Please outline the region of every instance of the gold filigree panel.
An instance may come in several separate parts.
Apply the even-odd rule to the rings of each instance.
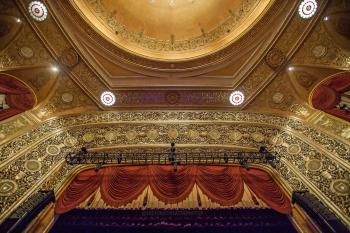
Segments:
[[[349,202],[349,197],[340,191],[349,185],[343,181],[349,178],[349,163],[345,161],[349,152],[349,146],[331,138],[327,135],[292,119],[270,115],[247,113],[213,112],[104,112],[100,113],[77,115],[49,120],[37,128],[1,146],[1,152],[11,151],[11,156],[3,160],[1,171],[3,180],[10,180],[16,183],[11,191],[12,195],[0,197],[1,209],[8,210],[33,188],[46,181],[46,177],[50,177],[53,167],[59,166],[67,152],[77,150],[82,146],[98,148],[111,148],[121,146],[129,146],[152,145],[165,146],[175,140],[179,146],[201,145],[206,146],[225,146],[241,148],[257,148],[261,145],[268,145],[269,150],[275,151],[283,158],[278,165],[277,171],[286,179],[290,186],[296,189],[309,188],[314,192],[329,201],[337,211],[345,216],[349,216],[346,207]],[[54,186],[63,180],[52,181],[52,177],[50,186]],[[63,174],[67,174],[71,168],[68,166]],[[6,182],[6,187],[10,187]]]

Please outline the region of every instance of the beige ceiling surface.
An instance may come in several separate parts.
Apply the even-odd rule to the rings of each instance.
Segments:
[[[181,60],[195,58],[209,54],[227,46],[238,39],[250,29],[264,14],[269,8],[273,4],[274,0],[136,0],[132,1],[128,0],[102,0],[98,1],[90,0],[70,0],[76,9],[84,18],[88,23],[94,26],[97,31],[116,45],[123,49],[144,57],[153,59],[172,60]]]

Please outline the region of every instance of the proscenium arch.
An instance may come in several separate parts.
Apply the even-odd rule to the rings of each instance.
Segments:
[[[308,152],[315,154],[309,159],[320,160],[325,164],[339,167],[344,171],[343,175],[336,172],[330,174],[333,179],[342,179],[349,165],[346,159],[346,151],[337,154],[329,152],[325,143],[330,140],[346,150],[350,148],[348,144],[334,140],[324,133],[319,133],[326,141],[317,141],[319,137],[312,137],[313,128],[296,119],[271,114],[226,112],[195,112],[191,111],[181,112],[149,111],[145,112],[98,112],[74,115],[50,119],[42,123],[30,131],[4,144],[0,149],[2,151],[12,146],[14,148],[11,156],[3,157],[0,168],[6,175],[5,179],[15,180],[19,185],[26,187],[16,191],[12,194],[16,201],[6,203],[6,207],[1,217],[3,218],[9,214],[10,209],[19,206],[24,200],[50,180],[52,181],[51,187],[57,191],[65,178],[74,168],[64,163],[64,155],[69,152],[79,150],[82,145],[101,150],[106,149],[144,146],[150,148],[166,147],[172,141],[164,134],[168,126],[187,133],[181,133],[176,140],[178,146],[188,147],[225,148],[231,148],[235,147],[241,150],[251,150],[258,149],[261,144],[269,144],[269,149],[276,150],[282,158],[281,163],[276,172],[287,182],[289,190],[302,189],[309,189],[321,199],[347,223],[349,218],[345,211],[341,209],[341,205],[336,200],[337,195],[328,191],[330,181],[326,184],[315,182],[307,171],[307,165],[303,162]],[[32,182],[26,182],[22,179],[16,179],[16,174],[10,171],[14,166],[25,167],[25,163],[28,158],[39,160],[42,165],[41,174],[33,173]],[[105,132],[119,128],[117,140],[108,141],[105,137]],[[134,130],[139,127],[139,136],[130,140],[125,137],[126,130]],[[233,130],[241,131],[241,139],[234,141],[234,136],[228,134]],[[189,136],[189,130],[200,130],[199,138]],[[34,138],[33,143],[23,144],[27,137]],[[158,137],[153,138],[153,133],[149,133],[152,129],[158,131]],[[94,138],[85,135],[95,133]],[[320,143],[324,148],[316,146]],[[275,140],[275,144],[271,142]]]

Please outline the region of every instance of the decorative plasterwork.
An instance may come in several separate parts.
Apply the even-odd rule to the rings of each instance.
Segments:
[[[99,33],[110,40],[117,46],[140,56],[155,59],[174,61],[197,58],[210,54],[232,43],[247,32],[263,15],[273,3],[273,1],[243,0],[228,1],[222,0],[210,1],[198,1],[171,8],[167,7],[156,6],[145,0],[141,0],[135,4],[125,1],[106,1],[72,0],[71,3],[88,23]]]
[[[76,59],[77,56],[70,52],[69,57],[73,59],[72,63],[74,66],[69,67],[70,75],[85,91],[93,97],[96,103],[100,103],[99,99],[102,92],[106,90],[105,85],[98,75],[83,61]],[[56,57],[61,57],[68,53],[65,51],[71,51],[68,40],[64,37],[50,17],[44,22],[34,25],[35,30],[38,30],[45,40],[49,42],[51,50]],[[206,98],[206,93],[188,91],[175,92],[169,95],[166,91],[161,94],[157,90],[153,90],[153,93],[157,93],[164,96],[165,104],[168,104],[169,100],[174,103],[173,105],[181,106],[181,103],[186,103],[187,99],[186,95],[190,95],[199,100],[198,102],[204,107],[220,106],[225,107],[229,107],[228,97],[225,96],[232,90],[222,91],[216,95],[226,98],[217,98],[214,101],[212,97]],[[274,70],[272,70],[263,63],[246,79],[246,81],[241,86],[242,89],[248,97],[248,104],[252,99],[252,94],[255,93],[264,87],[264,84],[271,80],[274,76]],[[129,107],[133,105],[147,106],[147,104],[151,106],[157,106],[157,103],[148,103],[141,100],[149,100],[147,92],[138,91],[134,92],[131,91],[124,96],[133,96],[133,98],[123,98],[123,93],[115,93],[118,100],[127,100],[126,104],[117,103],[119,107]],[[293,25],[299,25],[295,28],[291,31],[301,31],[307,24],[299,22],[295,18]],[[63,65],[64,65],[64,60],[60,59]],[[136,100],[139,95],[140,100]],[[163,105],[158,103],[158,107]],[[193,105],[187,106],[192,108]],[[175,93],[176,96],[171,95]],[[154,95],[153,97],[149,97],[155,99]],[[295,33],[298,35],[301,33]]]
[[[342,70],[348,70],[350,67],[350,54],[347,50],[342,50],[340,46],[335,43],[325,29],[324,22],[321,21],[315,28],[298,52],[298,54],[292,59],[291,63],[297,65],[307,64],[315,66],[336,68]]]
[[[50,63],[52,61],[44,46],[38,41],[36,36],[29,26],[25,22],[21,21],[22,27],[20,27],[16,34],[12,34],[12,38],[9,38],[11,42],[3,51],[0,51],[0,70],[12,69],[17,68],[30,66]],[[18,25],[13,26],[16,28]]]
[[[101,48],[98,49],[98,53],[102,53],[102,57],[107,60],[115,63],[115,65],[121,65],[138,73],[143,73],[155,76],[169,76],[170,72],[172,77],[177,76],[181,77],[188,76],[192,76],[199,72],[208,72],[209,70],[220,68],[217,64],[232,62],[233,59],[239,61],[238,57],[242,56],[242,50],[259,50],[260,54],[268,45],[265,43],[270,43],[272,39],[272,35],[276,35],[277,30],[266,34],[268,30],[267,26],[274,21],[275,28],[280,30],[284,22],[287,21],[293,7],[291,2],[277,1],[261,20],[247,34],[231,45],[217,52],[204,57],[188,61],[165,62],[160,60],[156,61],[151,60],[125,52],[107,41],[92,29],[76,12],[69,3],[61,3],[58,5],[53,3],[52,7],[57,18],[62,19],[60,21],[67,31],[72,31],[69,37],[79,37],[83,44],[88,42],[83,39],[87,36],[92,39],[89,43],[98,44]],[[72,17],[78,22],[81,27],[73,30],[71,25],[63,19],[68,17]],[[67,17],[55,10],[63,8],[62,12],[66,12]],[[262,56],[256,54],[250,59],[256,59]],[[81,48],[81,52],[84,52],[84,48]],[[111,84],[112,81],[107,81]],[[256,44],[258,42],[263,44]],[[76,45],[82,47],[81,45]],[[84,54],[88,57],[86,53]]]
[[[54,173],[55,169],[62,166],[62,161],[66,153],[84,146],[91,148],[112,148],[121,147],[126,148],[139,147],[140,145],[149,146],[165,147],[174,140],[180,148],[191,146],[238,148],[242,150],[256,150],[262,145],[267,145],[270,150],[278,152],[282,159],[278,165],[277,170],[293,189],[299,189],[308,188],[326,202],[346,222],[350,213],[346,207],[349,203],[349,196],[343,194],[342,190],[349,184],[345,182],[349,177],[349,159],[350,145],[333,139],[327,135],[294,119],[265,114],[251,113],[216,112],[160,112],[101,112],[68,116],[49,120],[28,131],[24,134],[1,146],[2,161],[1,166],[1,177],[5,180],[11,180],[17,184],[11,192],[11,196],[0,197],[2,213],[5,213],[42,184]],[[65,177],[61,175],[59,179],[51,184],[54,188]],[[72,168],[67,167],[64,175]]]

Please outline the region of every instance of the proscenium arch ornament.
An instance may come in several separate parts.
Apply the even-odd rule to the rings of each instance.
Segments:
[[[350,150],[350,144],[334,139],[328,134],[318,130],[304,122],[295,119],[277,115],[246,112],[174,111],[110,112],[105,111],[71,115],[50,119],[41,123],[34,128],[3,144],[0,150],[2,162],[0,168],[4,176],[1,181],[14,183],[10,199],[3,197],[4,210],[1,218],[7,216],[10,210],[18,206],[35,191],[42,188],[58,190],[74,167],[64,163],[64,156],[69,152],[80,150],[81,146],[86,146],[90,149],[117,149],[129,150],[143,145],[151,150],[157,148],[168,149],[171,141],[175,141],[178,147],[189,148],[216,149],[235,148],[239,150],[257,150],[262,145],[267,145],[269,151],[277,152],[281,158],[275,170],[288,185],[290,190],[308,189],[314,193],[345,222],[349,222],[349,214],[342,204],[349,201],[349,196],[343,195],[341,186],[345,189],[349,184],[346,178],[349,174],[350,168],[348,155]],[[35,168],[40,166],[40,172]],[[31,160],[29,165],[27,159]]]

